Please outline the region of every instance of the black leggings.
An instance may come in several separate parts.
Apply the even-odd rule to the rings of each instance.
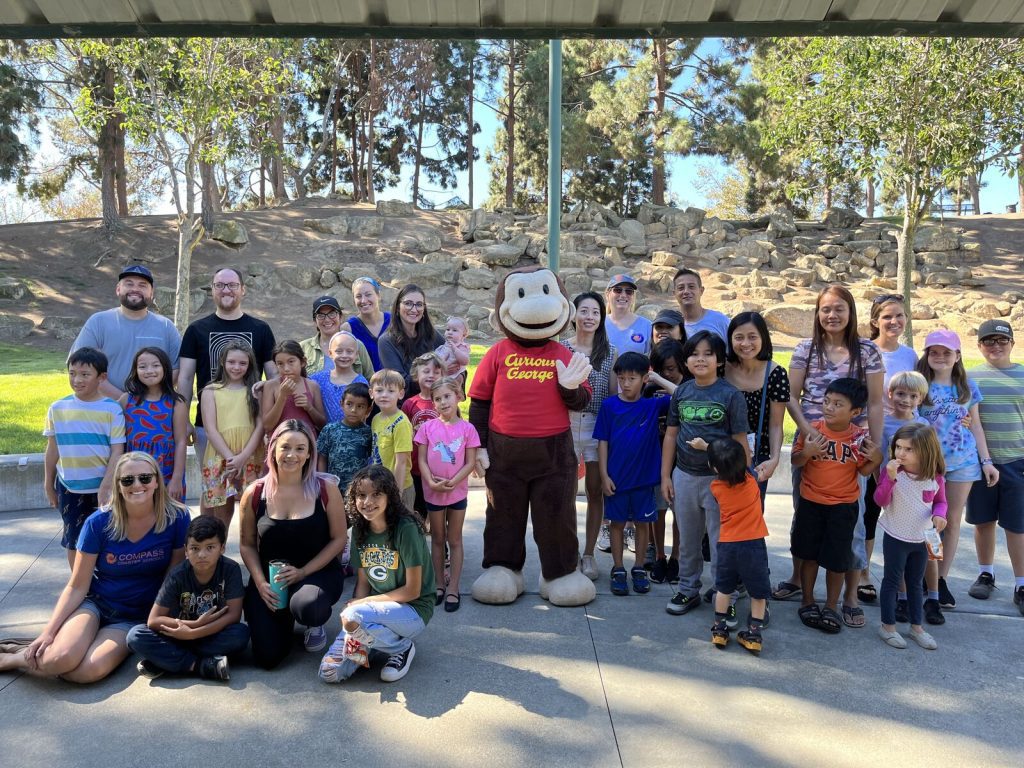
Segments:
[[[877,485],[874,474],[868,476],[866,485],[865,498],[864,525],[865,523],[865,539],[870,541],[875,539],[877,522],[880,516],[881,509],[874,499],[874,495]],[[885,471],[885,466],[883,462],[882,471]]]
[[[339,568],[331,567],[312,574],[291,588],[287,608],[271,612],[261,597],[251,578],[246,589],[243,602],[244,615],[251,633],[251,647],[256,663],[264,669],[271,669],[279,665],[292,649],[294,624],[298,623],[308,627],[322,626],[330,620],[334,604],[340,599],[343,590],[344,576]]]

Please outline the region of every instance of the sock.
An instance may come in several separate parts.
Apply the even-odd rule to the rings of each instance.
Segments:
[[[927,599],[934,600],[939,600],[939,594],[938,590],[934,591],[929,590],[927,593]]]
[[[907,593],[905,592],[899,592],[898,590],[897,595],[898,600],[907,601]]]
[[[994,578],[994,564],[985,565],[979,564],[979,574],[987,573]]]

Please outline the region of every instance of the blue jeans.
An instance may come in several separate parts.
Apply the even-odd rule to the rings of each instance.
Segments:
[[[343,659],[345,643],[350,635],[373,652],[389,655],[406,651],[412,644],[412,639],[423,631],[426,625],[417,612],[407,604],[391,601],[363,603],[346,607],[340,615],[342,626],[349,621],[355,621],[360,625],[351,633],[344,630],[339,634],[326,653],[322,662],[320,676],[325,679],[325,667],[331,667],[333,680],[345,680],[358,670],[359,664],[349,659]]]
[[[249,627],[241,623],[235,623],[212,635],[195,640],[187,641],[174,639],[154,631],[145,624],[136,625],[128,632],[127,643],[130,649],[159,668],[172,673],[188,673],[204,657],[235,654],[245,649],[249,641]]]

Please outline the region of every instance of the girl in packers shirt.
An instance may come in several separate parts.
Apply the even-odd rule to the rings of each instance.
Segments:
[[[333,683],[345,681],[361,667],[369,667],[373,653],[388,657],[379,677],[383,682],[396,682],[407,674],[415,654],[413,639],[424,630],[434,611],[434,572],[422,525],[413,513],[402,504],[401,493],[392,473],[381,465],[373,465],[357,471],[347,493],[352,526],[354,564],[358,569],[354,597],[341,613],[342,630],[321,662],[319,676],[324,682]]]

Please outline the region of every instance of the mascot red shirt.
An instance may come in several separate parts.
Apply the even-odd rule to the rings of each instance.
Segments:
[[[497,291],[494,323],[507,337],[493,346],[480,363],[470,389],[470,420],[481,436],[480,463],[486,465],[487,507],[484,535],[484,573],[473,583],[473,599],[490,604],[512,603],[524,590],[522,571],[526,556],[525,538],[527,521],[531,519],[541,564],[540,594],[556,605],[584,605],[596,596],[593,582],[577,570],[579,556],[576,523],[577,462],[569,427],[568,410],[582,410],[590,402],[591,392],[586,380],[591,369],[586,356],[575,354],[553,340],[572,319],[573,307],[561,282],[550,270],[536,267],[510,272]]]

